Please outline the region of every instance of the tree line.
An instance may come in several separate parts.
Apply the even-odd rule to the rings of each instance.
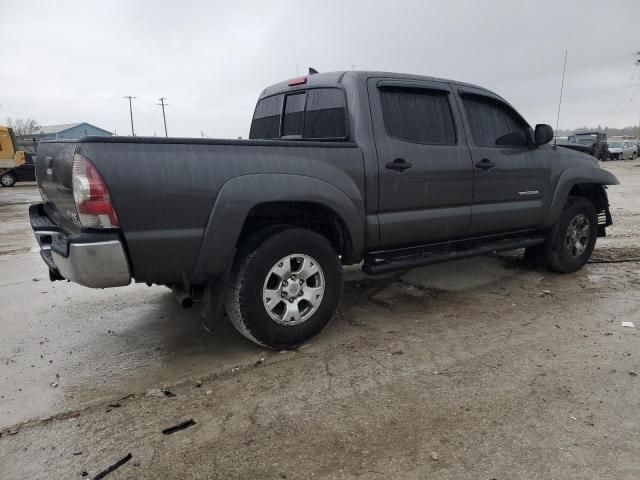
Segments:
[[[625,136],[640,137],[640,126],[629,126],[620,128],[603,127],[599,125],[596,127],[581,127],[573,130],[563,129],[559,129],[556,134],[558,136],[566,136],[577,133],[594,132],[602,132],[606,133],[608,137],[613,136]]]
[[[12,119],[10,116],[7,120],[7,126],[13,130],[16,137],[27,137],[36,134],[41,127],[39,123],[35,120],[30,118],[22,119]]]

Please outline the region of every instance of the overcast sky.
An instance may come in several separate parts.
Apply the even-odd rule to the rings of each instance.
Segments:
[[[162,117],[157,98],[166,96],[169,135],[177,136],[246,137],[256,98],[265,86],[307,71],[309,65],[321,71],[359,69],[405,72],[450,78],[483,85],[506,97],[531,123],[555,123],[564,51],[569,51],[560,129],[602,124],[617,127],[639,123],[640,111],[640,67],[634,66],[634,53],[640,49],[640,0],[492,0],[480,1],[430,0],[395,1],[351,0],[309,2],[268,0],[254,1],[25,1],[0,0],[0,124],[8,118],[33,118],[43,125],[86,121],[119,134],[130,134],[128,103],[122,96],[133,94],[136,135],[163,135]]]

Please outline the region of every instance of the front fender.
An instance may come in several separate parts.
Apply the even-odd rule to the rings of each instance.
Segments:
[[[219,276],[234,258],[237,243],[249,212],[256,205],[269,202],[298,202],[315,203],[330,208],[341,218],[349,231],[355,255],[359,257],[363,253],[365,232],[364,223],[364,204],[360,193],[354,185],[352,190],[346,193],[332,184],[318,178],[301,175],[281,173],[277,174],[252,174],[235,177],[227,181],[222,187],[214,203],[203,238],[198,259],[191,283],[198,284]]]
[[[574,186],[580,184],[613,185],[618,185],[619,181],[613,174],[601,168],[589,166],[576,166],[565,169],[561,174],[559,178],[546,222],[544,228],[551,228],[559,220],[568,197],[571,190]]]

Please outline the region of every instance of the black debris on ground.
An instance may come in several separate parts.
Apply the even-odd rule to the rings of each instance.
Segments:
[[[196,422],[192,419],[188,420],[173,426],[163,429],[162,432],[165,435],[169,435],[181,430],[188,428],[194,425],[196,425]]]
[[[128,453],[127,455],[116,462],[97,474],[92,480],[99,480],[103,478],[107,475],[123,465],[128,462],[132,458],[132,454]]]

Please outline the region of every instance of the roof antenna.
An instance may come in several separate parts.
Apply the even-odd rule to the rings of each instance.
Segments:
[[[309,67],[308,74],[311,75],[320,73],[315,69],[316,68],[311,67]]]
[[[554,133],[554,145],[558,144],[557,143],[557,137],[559,122],[561,105],[562,101],[563,91],[565,78],[567,59],[568,51],[565,50],[564,65],[563,69],[562,78],[558,108],[557,115],[555,132]]]

